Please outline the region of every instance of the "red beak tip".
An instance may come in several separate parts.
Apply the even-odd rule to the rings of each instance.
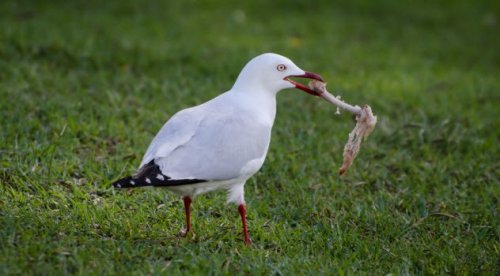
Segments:
[[[291,75],[286,77],[285,79],[295,85],[296,88],[315,96],[319,96],[320,94],[311,89],[307,86],[298,82],[292,81],[294,80],[288,79],[291,77],[306,78],[324,82],[323,78],[318,74],[310,72],[305,72],[304,74],[300,75]]]
[[[323,78],[318,74],[310,72],[306,72],[305,77],[307,78],[314,79],[319,81],[324,82]]]

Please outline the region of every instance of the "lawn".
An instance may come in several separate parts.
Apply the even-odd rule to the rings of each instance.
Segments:
[[[498,208],[500,193],[500,69],[499,4],[492,1],[251,1],[244,5],[221,1],[3,1],[0,7],[0,275],[121,274],[359,274],[500,274],[500,232]],[[230,88],[244,63],[262,52],[275,52],[288,56],[303,69],[321,74],[329,82],[329,90],[356,104],[369,103],[380,120],[352,167],[343,178],[337,175],[344,143],[354,123],[350,114],[335,115],[335,108],[322,100],[291,89],[278,94],[278,110],[270,150],[263,169],[246,183],[249,228],[254,244],[247,248],[242,241],[241,224],[236,206],[225,204],[225,192],[212,193],[196,198],[192,207],[194,236],[185,239],[176,235],[184,225],[182,202],[176,194],[156,189],[112,190],[110,182],[135,171],[151,139],[166,120],[178,110],[203,102]]]

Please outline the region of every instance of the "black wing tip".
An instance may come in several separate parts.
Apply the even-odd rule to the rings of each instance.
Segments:
[[[115,188],[122,188],[122,184],[120,183],[124,180],[122,179],[120,179],[112,183],[112,186]]]
[[[130,176],[118,180],[112,183],[112,186],[115,188],[127,188],[130,184],[131,177]]]
[[[207,180],[199,179],[170,179],[165,182],[166,183],[155,185],[156,186],[179,186],[195,184],[206,182],[207,182]]]
[[[149,186],[163,187],[172,186],[178,186],[194,184],[198,183],[207,182],[207,180],[197,179],[174,179],[162,173],[158,165],[153,160],[142,167],[136,175],[123,178],[116,181],[111,185],[115,188],[131,188]]]

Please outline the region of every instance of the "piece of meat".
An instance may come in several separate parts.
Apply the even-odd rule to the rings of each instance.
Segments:
[[[362,107],[357,106],[353,106],[344,102],[338,97],[331,95],[326,89],[326,83],[314,80],[309,83],[309,87],[319,94],[322,98],[335,105],[356,115],[356,125],[349,135],[348,141],[344,147],[343,158],[343,163],[339,170],[339,174],[343,175],[352,164],[360,149],[361,142],[365,140],[373,130],[377,122],[377,117],[373,115],[372,111],[370,106],[366,105]]]

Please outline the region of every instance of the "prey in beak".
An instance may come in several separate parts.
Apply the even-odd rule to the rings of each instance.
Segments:
[[[305,78],[317,80],[323,82],[325,82],[324,81],[321,76],[315,73],[309,72],[305,72],[304,74],[300,75],[291,75],[284,78],[284,80],[285,80],[295,85],[295,88],[297,88],[307,93],[315,96],[319,96],[321,94],[311,89],[305,85],[303,84],[290,79],[290,78],[294,77],[299,78]]]

